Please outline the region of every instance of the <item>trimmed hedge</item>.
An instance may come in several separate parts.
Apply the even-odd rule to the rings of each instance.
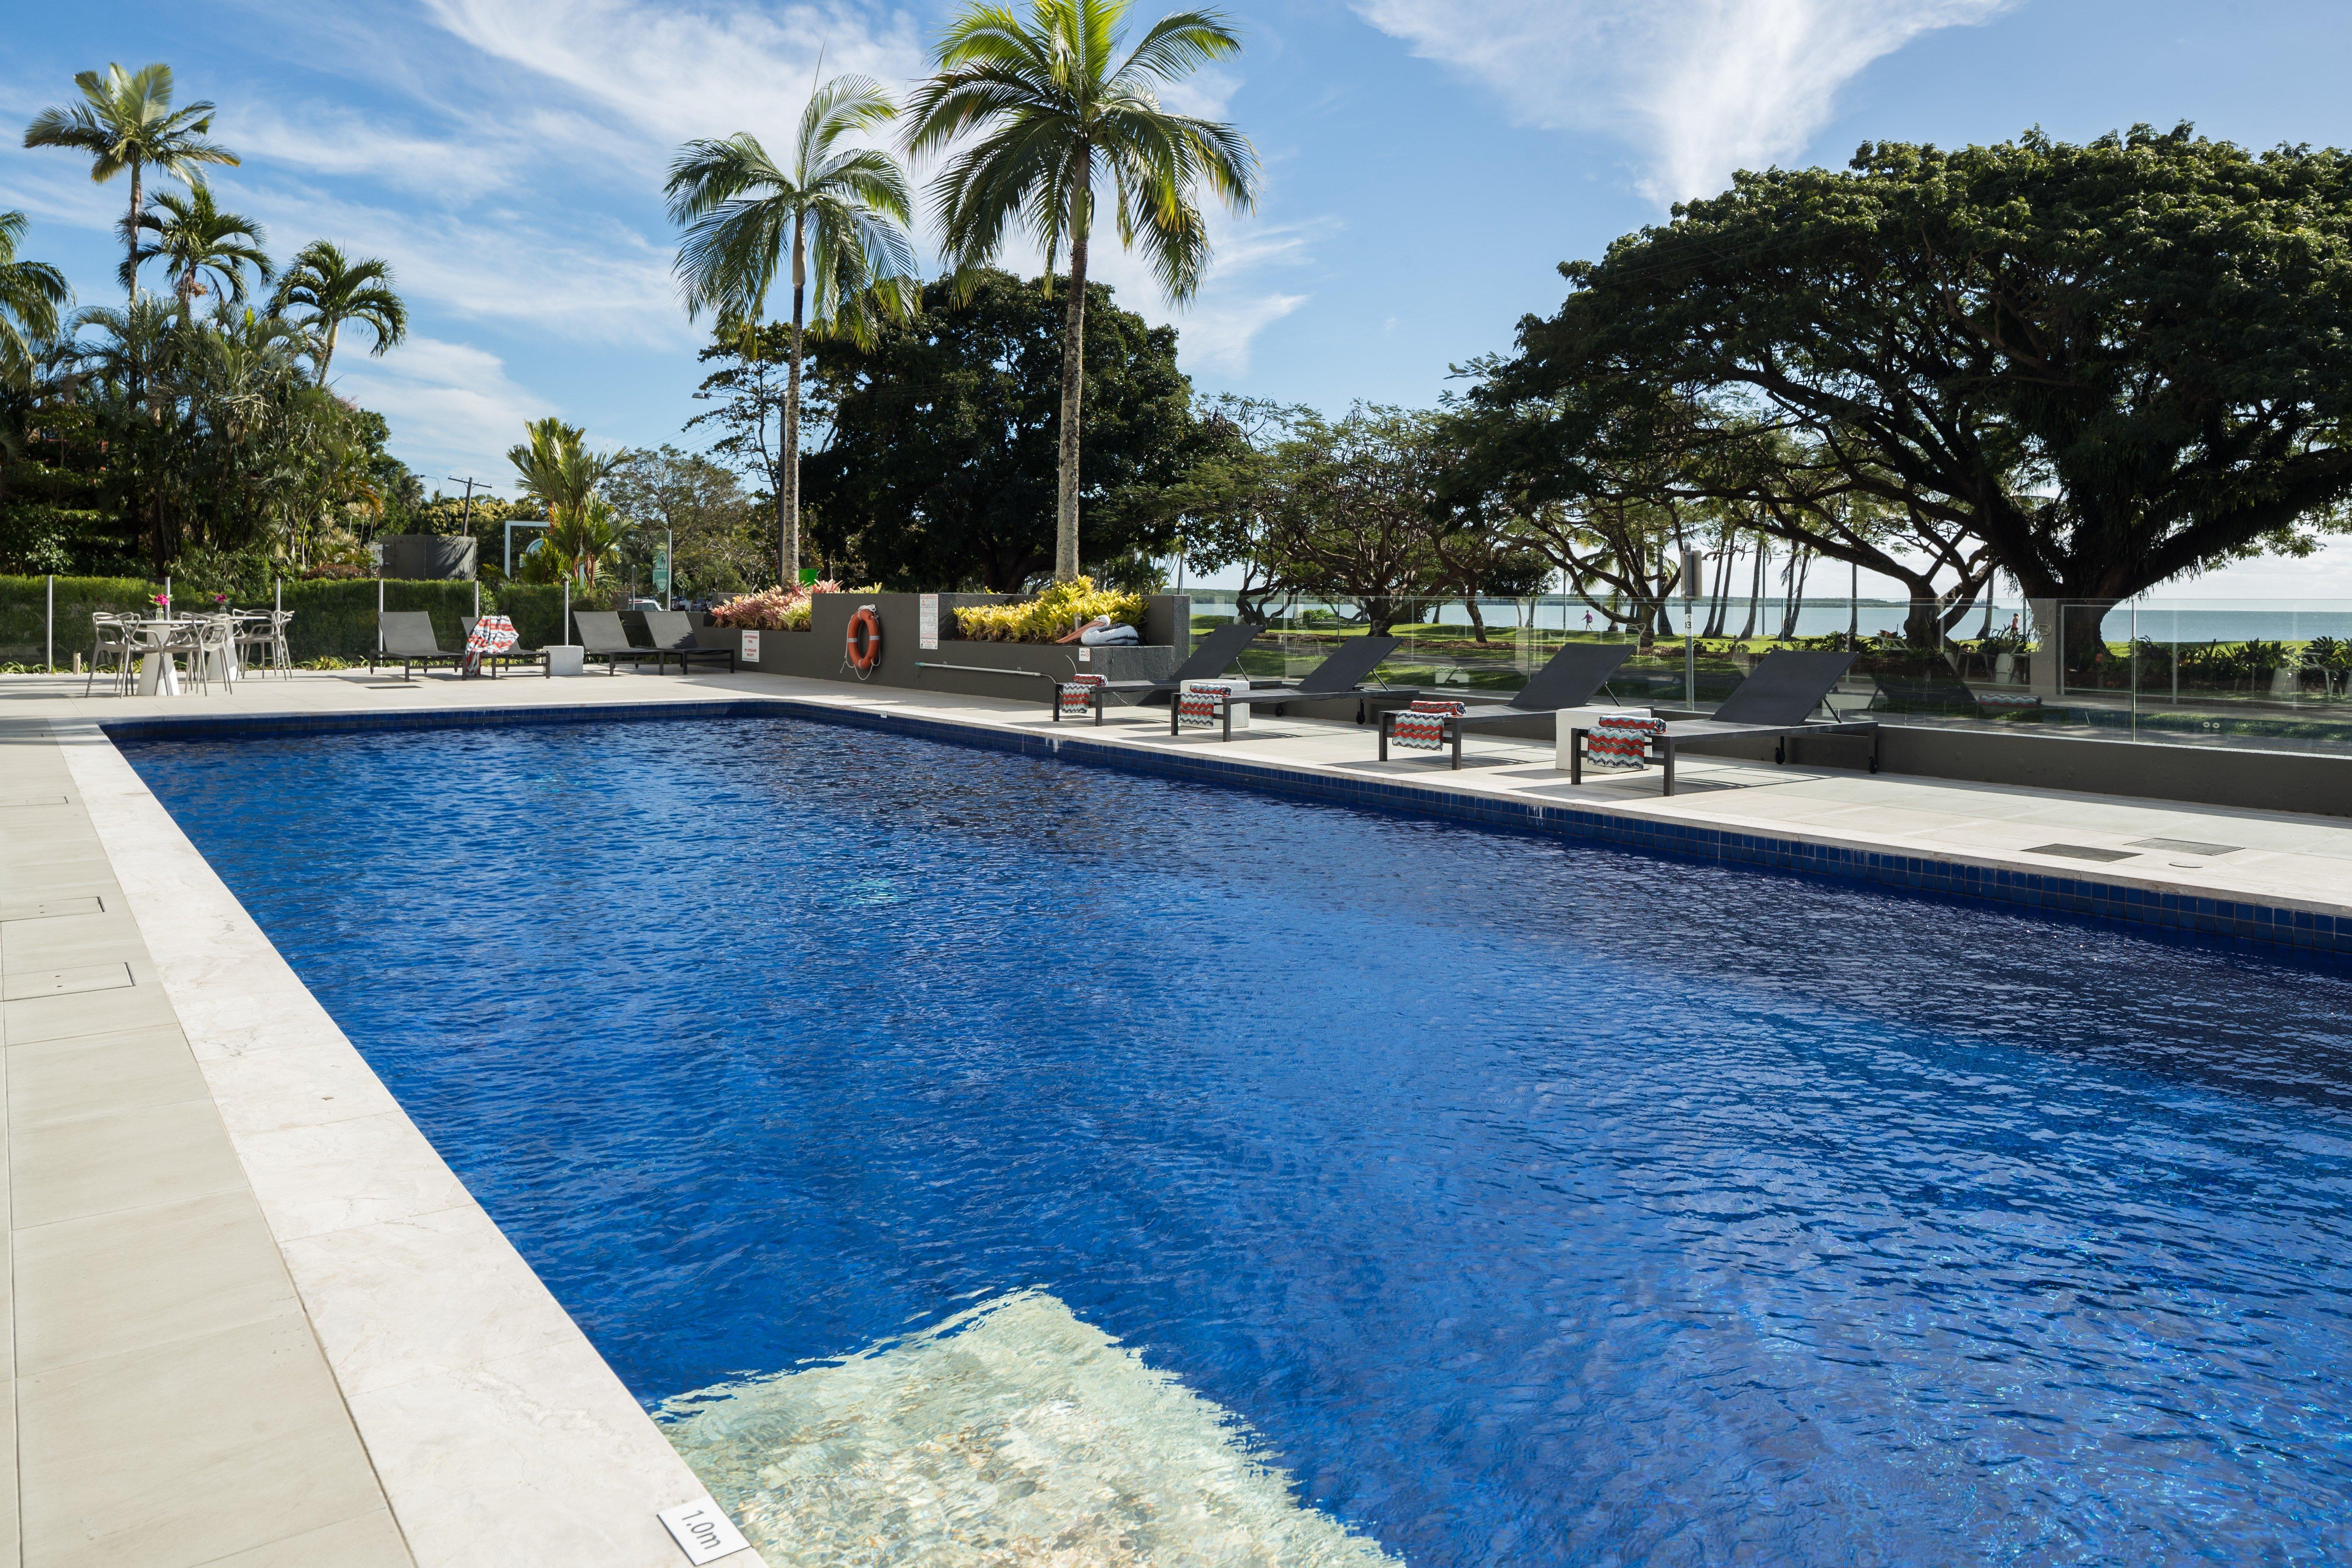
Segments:
[[[296,664],[324,657],[363,662],[376,647],[377,580],[288,580],[279,585],[284,607],[294,614],[289,628],[289,654]],[[92,612],[154,615],[153,596],[163,585],[135,578],[58,577],[56,584],[56,662],[68,669],[77,651],[88,657],[93,647]],[[0,575],[0,661],[38,665],[44,658],[47,578]],[[441,647],[454,649],[461,645],[460,617],[474,614],[477,584],[471,581],[383,581],[383,605],[388,611],[426,611]],[[478,599],[485,613],[503,613],[512,617],[526,648],[568,640],[562,626],[562,586],[510,584],[493,592],[485,584]],[[608,595],[573,593],[574,608],[605,607]],[[272,601],[266,593],[238,608],[267,609]],[[183,613],[202,608],[193,593],[181,595]]]

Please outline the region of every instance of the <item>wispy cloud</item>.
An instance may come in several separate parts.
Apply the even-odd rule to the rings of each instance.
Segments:
[[[549,411],[544,402],[513,383],[499,356],[464,343],[412,336],[385,359],[368,358],[356,345],[336,356],[333,380],[337,392],[384,415],[400,435],[403,451],[428,489],[445,485],[446,475],[478,475],[504,489],[513,471],[502,455],[527,421]]]
[[[1796,156],[1832,115],[1837,90],[1866,67],[1926,32],[1987,20],[2013,0],[1357,0],[1359,14],[1423,57],[1454,68],[1497,91],[1517,119],[1544,128],[1606,131],[1634,145],[1643,158],[1643,190],[1662,203],[1719,191],[1736,168],[1758,168]]]

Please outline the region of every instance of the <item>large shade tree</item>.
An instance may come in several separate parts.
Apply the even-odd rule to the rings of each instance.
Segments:
[[[372,355],[381,356],[405,338],[407,319],[404,302],[394,289],[394,278],[389,263],[379,258],[350,258],[337,246],[322,238],[305,247],[294,258],[280,279],[271,305],[272,312],[296,321],[309,336],[316,382],[324,385],[342,326],[349,322],[365,328],[373,336]]]
[[[150,166],[193,187],[203,184],[205,165],[238,163],[236,154],[208,139],[215,105],[205,100],[175,109],[173,79],[169,66],[156,62],[131,73],[112,63],[105,73],[79,72],[73,80],[83,95],[81,103],[45,109],[30,122],[23,141],[26,147],[64,147],[90,154],[92,181],[102,184],[127,171],[130,176],[128,212],[123,226],[128,290],[135,299],[141,216],[145,209],[143,174]]]
[[[1184,10],[1162,17],[1121,58],[1125,0],[1034,0],[1026,18],[1003,5],[972,5],[950,23],[935,50],[936,74],[920,86],[909,106],[908,151],[931,156],[971,136],[934,182],[944,255],[959,271],[993,262],[1016,227],[1044,248],[1047,288],[1066,247],[1069,267],[1063,339],[1055,575],[1064,581],[1077,574],[1087,268],[1097,177],[1108,182],[1119,240],[1144,252],[1169,297],[1181,302],[1196,292],[1212,247],[1194,194],[1204,184],[1233,210],[1246,209],[1255,200],[1257,166],[1250,143],[1230,125],[1170,112],[1159,103],[1158,89],[1240,49],[1236,36],[1218,12]]]
[[[1677,207],[1673,222],[1617,241],[1601,262],[1563,266],[1571,291],[1556,316],[1522,322],[1519,355],[1490,375],[1479,396],[1489,409],[1544,406],[1550,454],[1529,453],[1523,478],[1574,473],[1597,433],[1613,421],[1689,440],[1688,405],[1718,433],[1782,435],[1791,462],[1780,478],[1750,470],[1739,482],[1750,498],[1805,487],[1829,517],[1845,500],[1981,542],[2029,596],[2107,605],[2159,583],[2264,550],[2303,550],[2352,493],[2352,452],[2340,438],[2352,410],[2352,157],[2293,146],[2256,155],[2182,128],[2161,135],[2146,127],[2076,147],[2032,134],[1996,146],[1865,145],[1848,169],[1742,173],[1727,194]],[[1852,543],[1819,528],[1824,552],[1852,556]],[[2069,617],[2070,636],[2097,637],[2094,614]],[[1805,506],[1780,513],[1801,533]]]
[[[1055,564],[1053,500],[1062,376],[1061,311],[1034,284],[991,268],[963,281],[928,285],[919,314],[885,328],[869,347],[841,340],[818,344],[812,358],[810,396],[829,427],[829,440],[806,461],[811,538],[835,569],[897,585],[1020,591]],[[1117,576],[1116,564],[1165,552],[1174,526],[1147,502],[1151,494],[1181,479],[1198,455],[1201,432],[1192,412],[1190,383],[1177,365],[1176,333],[1114,306],[1109,288],[1089,285],[1094,324],[1086,340],[1087,373],[1096,390],[1083,412],[1089,452],[1086,563],[1096,574]]]
[[[916,263],[905,226],[911,223],[911,201],[903,173],[888,153],[845,140],[890,121],[896,107],[871,79],[853,76],[834,79],[816,90],[804,108],[787,163],[776,163],[750,132],[688,143],[672,165],[666,189],[672,220],[684,226],[675,268],[691,315],[708,310],[755,328],[778,274],[789,261],[792,304],[776,504],[779,581],[796,583],[799,571],[799,446],[804,335],[810,328],[868,343],[877,320],[900,318],[912,302]]]

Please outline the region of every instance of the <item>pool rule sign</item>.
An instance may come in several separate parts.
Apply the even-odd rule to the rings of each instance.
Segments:
[[[918,646],[919,650],[936,650],[939,646],[939,625],[940,595],[936,594],[919,595]]]
[[[749,1542],[712,1500],[707,1497],[697,1501],[662,1510],[656,1515],[693,1564],[711,1563],[736,1552],[749,1550]]]

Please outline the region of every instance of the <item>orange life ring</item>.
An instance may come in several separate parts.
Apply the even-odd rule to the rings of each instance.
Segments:
[[[870,605],[858,607],[848,621],[845,654],[846,663],[862,677],[871,672],[879,662],[882,647],[882,627],[876,607]]]

